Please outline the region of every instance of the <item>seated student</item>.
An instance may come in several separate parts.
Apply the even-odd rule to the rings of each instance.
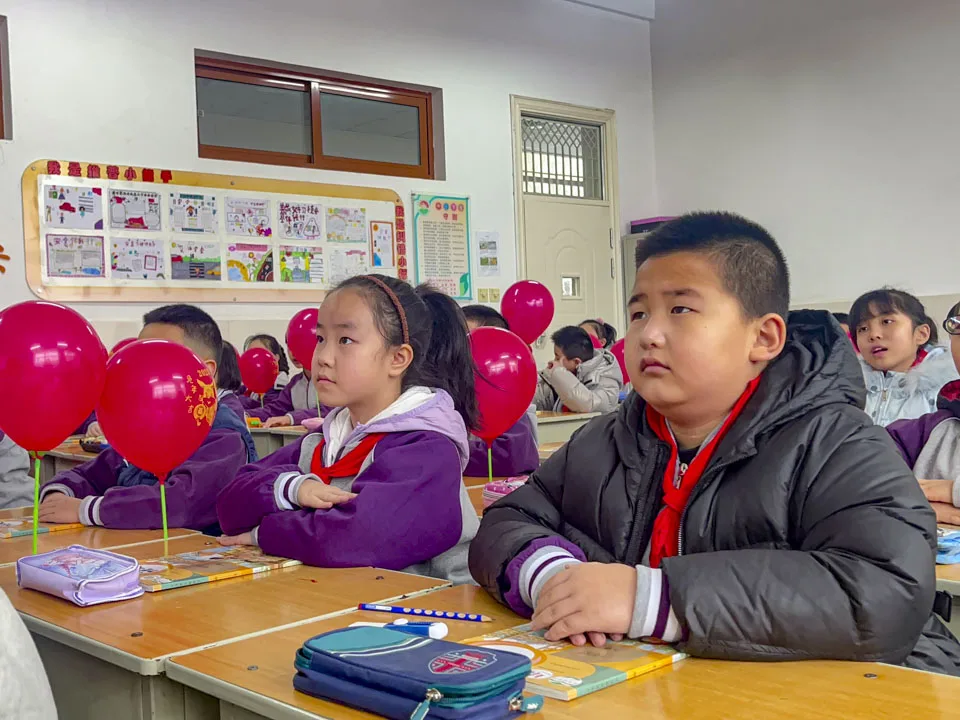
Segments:
[[[328,413],[330,408],[321,405],[318,413],[317,389],[311,379],[311,369],[305,368],[286,384],[279,396],[261,408],[247,408],[246,412],[247,416],[259,419],[264,422],[265,428],[301,425],[305,419],[322,417]]]
[[[637,274],[629,305],[626,361],[634,392],[617,412],[589,422],[523,486],[487,509],[469,554],[472,574],[490,593],[546,630],[548,639],[602,645],[608,636],[653,637],[674,643],[693,656],[737,660],[831,659],[904,663],[920,669],[957,673],[960,645],[931,612],[934,599],[935,517],[883,429],[872,424],[862,411],[864,392],[857,363],[837,325],[821,310],[788,314],[789,284],[786,262],[774,239],[759,226],[731,213],[697,213],[677,218],[650,234],[637,248]]]
[[[523,475],[535,471],[539,465],[539,443],[536,410],[536,404],[531,404],[524,416],[520,418],[516,424],[493,442],[493,474],[498,477]],[[470,305],[462,308],[469,331],[481,327],[497,327],[509,331],[509,325],[505,319],[498,311],[483,305]],[[488,448],[486,442],[475,436],[470,435],[470,458],[464,474],[469,477],[480,477],[487,476],[489,471],[488,458]]]
[[[595,348],[609,349],[617,341],[617,332],[615,328],[599,319],[589,319],[580,323],[579,327],[587,332],[590,337]]]
[[[959,378],[947,348],[936,345],[938,338],[936,326],[930,319],[920,301],[911,294],[898,290],[885,288],[864,294],[854,302],[849,315],[850,327],[854,330],[853,341],[860,354],[863,376],[867,391],[866,412],[878,425],[886,426],[898,419],[913,419],[935,410],[938,392],[947,382]]]
[[[40,519],[46,522],[65,523],[75,522],[121,529],[154,529],[162,527],[158,477],[127,463],[113,448],[102,451],[95,459],[59,474],[41,490]],[[242,419],[225,405],[219,405],[209,435],[191,457],[171,472],[165,483],[169,526],[205,530],[216,524],[216,496],[242,466],[257,459],[253,440]],[[215,379],[223,342],[217,324],[206,312],[189,305],[169,305],[147,312],[139,339],[165,339],[186,346],[203,360]]]
[[[472,362],[463,315],[453,299],[424,285],[415,290],[407,283],[378,274],[349,278],[326,296],[319,311],[313,376],[323,402],[336,408],[324,419],[323,432],[310,434],[239,472],[235,481],[222,490],[217,505],[225,545],[256,544],[269,554],[293,558],[312,565],[330,567],[376,566],[462,582],[470,581],[466,565],[467,547],[479,524],[461,477],[468,458],[467,428],[476,426],[477,410]]]
[[[0,648],[0,718],[7,720],[57,720],[57,711],[47,676],[31,635],[5,593],[0,589]]]
[[[535,402],[537,410],[577,412],[610,412],[617,407],[623,382],[622,371],[614,355],[608,350],[594,348],[588,334],[580,328],[569,326],[556,331],[551,338],[554,344],[555,359],[541,372]]]
[[[20,507],[32,504],[34,491],[33,466],[32,462],[27,451],[15,444],[13,440],[0,431],[0,509]]]
[[[916,419],[898,421],[886,426],[903,457],[913,470],[925,494],[935,511],[939,522],[960,526],[960,380],[948,383],[940,391],[937,403],[938,410]],[[950,336],[952,355],[955,366],[960,372],[960,302],[949,311],[943,327]]]
[[[243,420],[245,416],[244,407],[237,393],[242,385],[242,381],[235,347],[227,341],[223,341],[220,356],[220,361],[217,367],[216,382],[218,390],[217,396],[218,404],[222,405],[233,411],[239,419]]]
[[[274,336],[267,334],[256,334],[247,338],[244,343],[244,352],[256,348],[268,350],[278,361],[279,373],[275,382],[274,388],[264,393],[262,400],[259,394],[255,393],[243,396],[241,401],[246,409],[259,409],[263,406],[276,400],[290,381],[289,373],[290,367],[287,357],[278,341]]]

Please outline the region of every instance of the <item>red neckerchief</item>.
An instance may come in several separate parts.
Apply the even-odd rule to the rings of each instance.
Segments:
[[[709,462],[715,449],[739,415],[761,381],[759,376],[748,384],[721,427],[707,444],[702,446],[684,473],[680,475],[676,468],[678,453],[676,442],[665,418],[647,403],[646,410],[647,421],[657,437],[670,444],[671,452],[662,483],[664,505],[655,520],[650,546],[650,568],[657,568],[665,557],[677,556],[678,550],[680,525],[682,514],[692,491]]]
[[[950,382],[943,386],[939,392],[939,398],[949,402],[960,400],[960,380],[956,380]]]
[[[920,348],[918,351],[917,356],[914,362],[911,367],[911,369],[922,363],[929,353],[925,348]]]
[[[340,478],[353,477],[359,473],[364,462],[377,443],[384,437],[387,433],[369,434],[355,447],[330,466],[324,466],[323,455],[323,449],[326,441],[322,438],[314,452],[311,461],[310,472],[320,478],[324,483],[329,485],[332,479]]]

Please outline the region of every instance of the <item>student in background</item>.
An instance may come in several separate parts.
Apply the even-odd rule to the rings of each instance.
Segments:
[[[510,429],[494,441],[492,448],[493,454],[493,474],[500,477],[521,475],[533,472],[539,465],[539,443],[536,410],[536,404],[531,404],[524,416]],[[500,313],[493,309],[483,305],[470,305],[462,308],[469,332],[480,327],[497,327],[509,331],[509,325]],[[489,470],[488,461],[488,449],[486,442],[475,436],[470,435],[470,456],[465,475],[469,477],[478,477],[487,476]]]
[[[279,373],[275,382],[274,388],[266,392],[261,400],[260,394],[255,393],[242,397],[242,403],[245,408],[259,410],[264,405],[271,403],[278,398],[290,381],[290,365],[286,355],[278,340],[274,336],[267,334],[256,334],[247,338],[244,343],[244,352],[253,349],[265,349],[275,357],[278,363]]]
[[[472,361],[463,314],[451,298],[425,285],[415,290],[407,283],[378,274],[349,278],[327,295],[319,311],[313,373],[323,403],[337,408],[325,417],[322,433],[309,434],[258,463],[244,468],[219,496],[217,506],[225,544],[256,544],[269,554],[293,558],[312,565],[330,567],[373,566],[468,582],[467,548],[479,524],[461,477],[469,455],[467,432],[477,424],[477,409]]]
[[[958,377],[957,371],[946,348],[937,345],[938,336],[936,325],[927,315],[924,306],[916,297],[903,291],[886,288],[864,294],[854,302],[849,315],[849,324],[853,331],[853,341],[859,352],[867,392],[866,411],[876,424],[886,426],[896,420],[917,418],[936,409],[937,396],[942,386]]]
[[[310,368],[304,368],[294,359],[293,364],[300,372],[282,386],[282,390],[267,401],[263,407],[251,405],[249,401],[245,402],[246,415],[261,420],[266,428],[300,425],[307,419],[320,418],[328,412],[329,408],[321,406],[319,412],[315,385],[311,381]],[[265,347],[272,353],[274,345],[279,352],[279,343],[270,336],[254,336],[248,340],[252,347],[257,347],[258,338],[268,338],[272,343],[265,341]],[[282,360],[281,377],[286,378],[285,370],[290,369],[281,350],[278,358]]]
[[[91,461],[59,474],[41,490],[40,519],[47,522],[63,523],[80,522],[84,524],[125,529],[155,529],[161,527],[160,490],[157,477],[128,463],[113,448],[107,448]],[[242,466],[257,459],[253,440],[242,419],[224,405],[219,405],[210,433],[196,452],[170,474],[166,481],[166,498],[169,526],[206,530],[216,525],[216,496]],[[218,325],[206,312],[189,305],[168,305],[145,314],[140,339],[165,339],[185,346],[201,357],[215,379],[223,343]]]
[[[838,322],[845,333],[852,338],[849,325],[849,313],[835,312],[831,314]]]
[[[0,590],[0,684],[0,718],[7,720],[56,720],[57,712],[47,676],[31,635],[4,592]]]
[[[905,460],[919,479],[925,495],[935,511],[939,522],[960,526],[960,379],[947,384],[940,390],[937,402],[937,411],[912,420],[900,420],[886,427]],[[943,327],[949,335],[954,366],[960,371],[960,302],[949,311]]]
[[[32,463],[27,451],[15,444],[10,438],[0,431],[0,509],[26,506],[33,504],[34,481],[32,473]]]
[[[616,408],[623,383],[622,371],[616,358],[607,350],[594,348],[587,332],[577,327],[567,326],[554,333],[552,339],[556,358],[541,373],[535,400],[537,410],[579,412],[610,412]]]
[[[217,399],[219,404],[223,405],[234,412],[239,419],[243,420],[245,416],[244,408],[238,393],[242,385],[242,381],[235,347],[227,341],[223,341],[220,357],[220,362],[217,367],[216,381],[218,390]]]
[[[614,327],[598,319],[589,319],[580,323],[579,327],[587,332],[591,337],[596,339],[593,346],[604,349],[609,349],[617,341],[617,332]]]
[[[861,410],[864,394],[859,367],[836,323],[822,310],[789,314],[789,272],[778,245],[762,227],[729,213],[698,213],[677,218],[650,234],[637,248],[637,272],[629,307],[626,360],[634,392],[618,412],[590,421],[523,486],[487,509],[470,552],[471,573],[487,591],[546,631],[546,639],[603,645],[609,636],[652,637],[675,643],[690,655],[718,659],[769,661],[820,659],[884,662],[957,675],[960,645],[933,614],[935,517],[883,429],[873,425]]]

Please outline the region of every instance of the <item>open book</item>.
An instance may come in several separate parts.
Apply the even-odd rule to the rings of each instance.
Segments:
[[[300,565],[300,561],[263,554],[259,548],[248,546],[238,546],[226,547],[217,546],[205,549],[140,562],[140,583],[147,592],[154,592],[270,571],[276,569]]]
[[[0,521],[0,539],[7,539],[32,535],[32,518],[25,517],[23,518],[5,519]],[[83,524],[79,523],[50,523],[40,522],[38,528],[38,534],[42,534],[84,528]]]
[[[526,688],[529,692],[560,700],[569,701],[607,687],[672,664],[687,657],[668,645],[629,640],[607,643],[602,649],[591,646],[577,647],[565,641],[551,642],[543,637],[544,631],[531,632],[529,623],[517,627],[466,640],[466,644],[480,646],[522,654],[531,659],[533,669],[527,679]]]

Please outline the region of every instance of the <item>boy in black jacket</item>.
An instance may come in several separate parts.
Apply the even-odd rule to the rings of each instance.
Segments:
[[[547,638],[602,645],[608,637],[654,637],[677,643],[694,656],[741,660],[834,659],[889,662],[957,674],[960,645],[933,615],[935,518],[918,485],[885,433],[862,412],[865,393],[856,357],[836,322],[825,312],[788,313],[788,271],[780,248],[764,229],[736,215],[700,212],[668,222],[637,247],[637,277],[629,305],[626,362],[634,392],[618,412],[593,420],[522,487],[488,509],[470,551],[471,574],[491,593],[547,631]]]

